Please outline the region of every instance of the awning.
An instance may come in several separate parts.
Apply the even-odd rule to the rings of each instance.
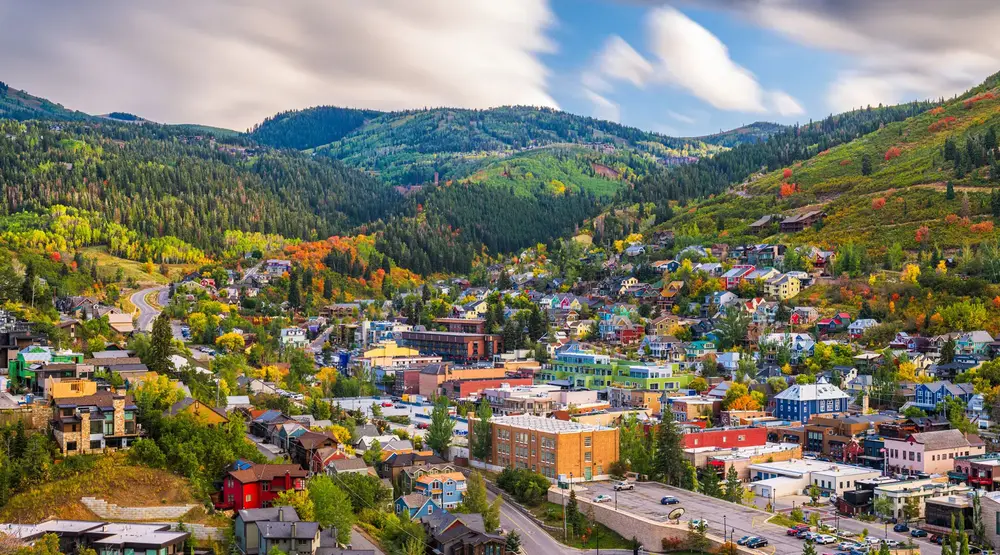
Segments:
[[[968,475],[965,473],[957,472],[953,471],[949,471],[947,474],[950,479],[961,481],[965,481],[968,479]]]

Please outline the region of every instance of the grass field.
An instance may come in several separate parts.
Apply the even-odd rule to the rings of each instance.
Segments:
[[[152,273],[146,272],[143,263],[125,259],[110,255],[105,246],[83,248],[83,255],[87,258],[95,260],[102,274],[107,273],[113,277],[120,267],[126,280],[133,278],[141,285],[167,285],[171,280],[160,273],[158,264]],[[180,276],[196,269],[198,265],[190,264],[167,264],[171,276]]]
[[[596,524],[591,528],[592,532],[585,542],[579,533],[565,540],[559,535],[554,535],[555,539],[568,546],[580,549],[596,549],[599,541],[600,548],[611,549],[632,549],[632,541],[623,537],[616,532],[601,524]],[[561,527],[563,523],[562,516],[563,506],[553,503],[547,502],[537,507],[529,508],[532,513],[548,525]]]
[[[95,497],[120,506],[154,506],[196,504],[200,506],[201,501],[195,497],[187,480],[166,471],[126,464],[123,454],[97,457],[91,468],[65,478],[53,480],[27,491],[13,496],[0,512],[0,522],[37,522],[47,518],[99,520],[79,499],[86,496]],[[212,518],[203,510],[196,509],[185,522],[205,521]],[[53,473],[59,475],[58,467]]]

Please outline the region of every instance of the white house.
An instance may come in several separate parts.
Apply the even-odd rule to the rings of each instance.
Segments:
[[[308,340],[306,336],[306,330],[301,328],[292,327],[290,328],[283,328],[280,332],[280,343],[282,347],[303,348],[308,344]]]

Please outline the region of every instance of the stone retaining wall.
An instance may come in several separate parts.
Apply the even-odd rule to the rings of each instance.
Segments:
[[[193,504],[174,506],[124,507],[92,497],[82,497],[80,501],[100,518],[112,520],[141,521],[166,520],[176,521],[199,505]]]

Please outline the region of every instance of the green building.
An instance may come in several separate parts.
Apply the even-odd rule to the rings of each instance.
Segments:
[[[58,352],[48,346],[31,345],[19,351],[16,358],[8,362],[8,375],[11,381],[24,387],[31,391],[38,390],[41,384],[37,383],[36,372],[47,365],[62,364],[81,364],[85,358],[83,354],[66,351]]]
[[[613,359],[609,356],[582,350],[576,343],[558,354],[549,367],[536,374],[536,380],[545,382],[566,380],[570,386],[598,390],[608,387],[623,387],[646,390],[661,391],[671,391],[687,388],[695,376],[690,373],[681,373],[679,365],[675,363],[655,365],[626,360]]]

